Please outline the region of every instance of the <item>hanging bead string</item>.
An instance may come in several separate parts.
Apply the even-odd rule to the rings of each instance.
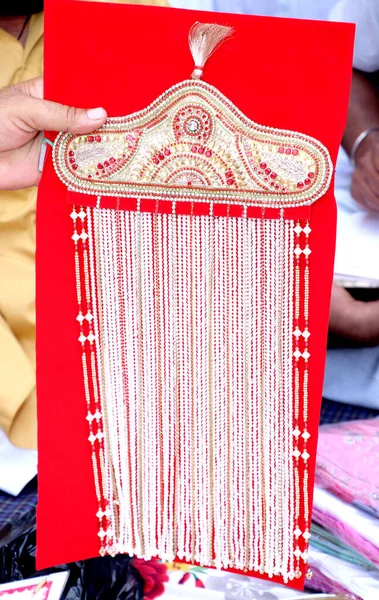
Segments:
[[[285,400],[292,385],[289,361],[293,349],[288,340],[290,333],[294,265],[283,250],[294,249],[293,223],[283,220],[183,216],[92,209],[100,240],[89,248],[90,274],[80,271],[84,290],[97,290],[99,311],[94,310],[94,331],[102,347],[94,354],[96,366],[101,357],[105,378],[96,394],[104,399],[109,441],[104,446],[105,457],[102,478],[110,498],[110,526],[104,521],[106,551],[110,553],[116,550],[150,557],[157,554],[166,559],[179,555],[202,564],[261,571],[272,575],[282,573],[284,580],[291,578],[292,534],[297,504],[290,499],[295,496],[295,484],[290,457],[292,434],[284,425],[287,410],[291,422],[291,400]],[[277,495],[281,488],[288,499],[289,518],[286,526],[286,507]],[[87,392],[95,397],[95,386],[90,385]],[[299,400],[293,399],[298,420]],[[277,415],[285,428],[277,426]],[[225,393],[231,400],[225,404]]]
[[[305,361],[303,385],[303,431],[301,436],[303,440],[303,449],[302,456],[304,463],[303,485],[304,519],[304,528],[303,537],[305,541],[304,551],[302,555],[305,565],[307,565],[308,559],[308,551],[309,541],[311,536],[310,532],[309,511],[309,484],[308,461],[310,457],[307,448],[308,441],[310,437],[308,430],[308,360],[310,356],[309,349],[309,339],[310,335],[309,328],[309,258],[311,251],[309,247],[309,238],[311,231],[308,220],[303,230],[306,240],[306,244],[304,252],[305,261],[304,280],[304,329],[303,333],[304,343],[304,349],[303,356]]]
[[[78,306],[78,313],[77,320],[79,324],[79,339],[82,349],[82,364],[85,396],[87,407],[87,419],[89,426],[89,441],[91,445],[91,457],[93,469],[96,495],[98,506],[96,515],[99,521],[100,552],[105,552],[107,543],[106,539],[108,526],[107,511],[107,505],[102,484],[101,471],[101,463],[99,459],[99,448],[103,449],[102,415],[99,409],[97,399],[97,383],[95,374],[91,372],[95,378],[92,383],[94,393],[91,395],[90,380],[87,358],[88,350],[88,341],[90,346],[89,355],[93,355],[93,346],[95,339],[92,323],[93,317],[91,306],[88,263],[88,254],[87,243],[88,235],[85,220],[87,215],[81,206],[78,211],[74,205],[70,215],[73,222],[74,259],[75,265],[76,291]],[[95,429],[95,422],[98,427]],[[82,292],[84,290],[84,299]]]
[[[308,363],[310,356],[308,347],[310,334],[308,325],[309,313],[309,257],[311,253],[308,242],[309,235],[311,230],[307,221],[303,227],[299,221],[294,230],[296,235],[295,260],[295,326],[294,335],[296,339],[296,348],[294,353],[295,363],[295,427],[293,433],[295,440],[294,456],[295,460],[296,502],[296,517],[294,533],[297,540],[297,544],[294,554],[296,558],[295,575],[299,579],[302,575],[300,559],[306,564],[308,559],[308,545],[310,537],[308,479],[308,461],[310,456],[307,450],[307,443],[310,436],[308,429]],[[303,510],[304,518],[304,531],[300,528],[299,519],[301,507]],[[302,392],[302,419],[300,422],[300,396]],[[306,541],[302,550],[300,546],[300,538]],[[303,370],[299,369],[299,360],[303,360]],[[301,286],[300,273],[303,273],[303,281]],[[303,350],[300,349],[300,340],[302,340]],[[300,469],[300,458],[304,469]],[[304,309],[301,316],[299,308]],[[299,476],[302,471],[302,482]],[[301,497],[303,501],[302,507],[300,501]],[[302,444],[302,453],[299,449]]]

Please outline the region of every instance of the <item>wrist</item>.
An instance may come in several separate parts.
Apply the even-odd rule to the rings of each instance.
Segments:
[[[354,142],[350,152],[350,158],[354,165],[357,161],[363,155],[373,142],[376,143],[379,139],[379,126],[375,126],[367,129],[361,132],[357,137]]]

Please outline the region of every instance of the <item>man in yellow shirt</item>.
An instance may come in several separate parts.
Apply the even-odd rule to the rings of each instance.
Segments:
[[[14,444],[24,447],[35,448],[37,438],[35,384],[35,226],[36,188],[30,187],[20,190],[4,191],[5,174],[0,172],[3,186],[0,181],[0,243],[0,426],[6,433]],[[4,8],[0,7],[0,88],[16,84],[42,75],[43,65],[43,27],[42,0],[30,0],[28,7],[30,15],[19,15],[17,0],[10,2],[7,14]],[[168,5],[166,0],[129,0],[129,3],[142,4]],[[10,181],[6,188],[11,189],[15,187]],[[0,114],[4,109],[0,101]]]

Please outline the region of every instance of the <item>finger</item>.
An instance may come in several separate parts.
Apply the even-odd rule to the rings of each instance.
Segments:
[[[362,206],[371,210],[379,211],[379,198],[373,193],[371,188],[364,176],[358,170],[353,173],[351,192],[353,198]]]
[[[9,108],[9,118],[15,122],[26,132],[31,133],[44,130],[51,131],[65,131],[73,133],[87,133],[98,129],[105,121],[107,117],[105,109],[101,107],[88,109],[78,108],[44,100],[22,92],[19,95],[15,94],[14,102]],[[36,82],[29,87],[30,91],[36,92],[41,85],[41,82]]]
[[[43,133],[35,137],[29,142],[21,147],[16,149],[0,153],[0,189],[13,190],[33,186],[38,184],[41,176],[38,166],[41,146],[43,138]]]
[[[38,77],[21,83],[13,86],[22,92],[28,95],[36,98],[43,99],[44,95],[43,82],[43,77]]]

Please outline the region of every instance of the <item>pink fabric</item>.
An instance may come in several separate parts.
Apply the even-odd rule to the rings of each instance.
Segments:
[[[316,476],[316,483],[322,487],[328,489],[343,500],[358,505],[379,517],[379,419],[357,421],[321,426],[319,435]]]

